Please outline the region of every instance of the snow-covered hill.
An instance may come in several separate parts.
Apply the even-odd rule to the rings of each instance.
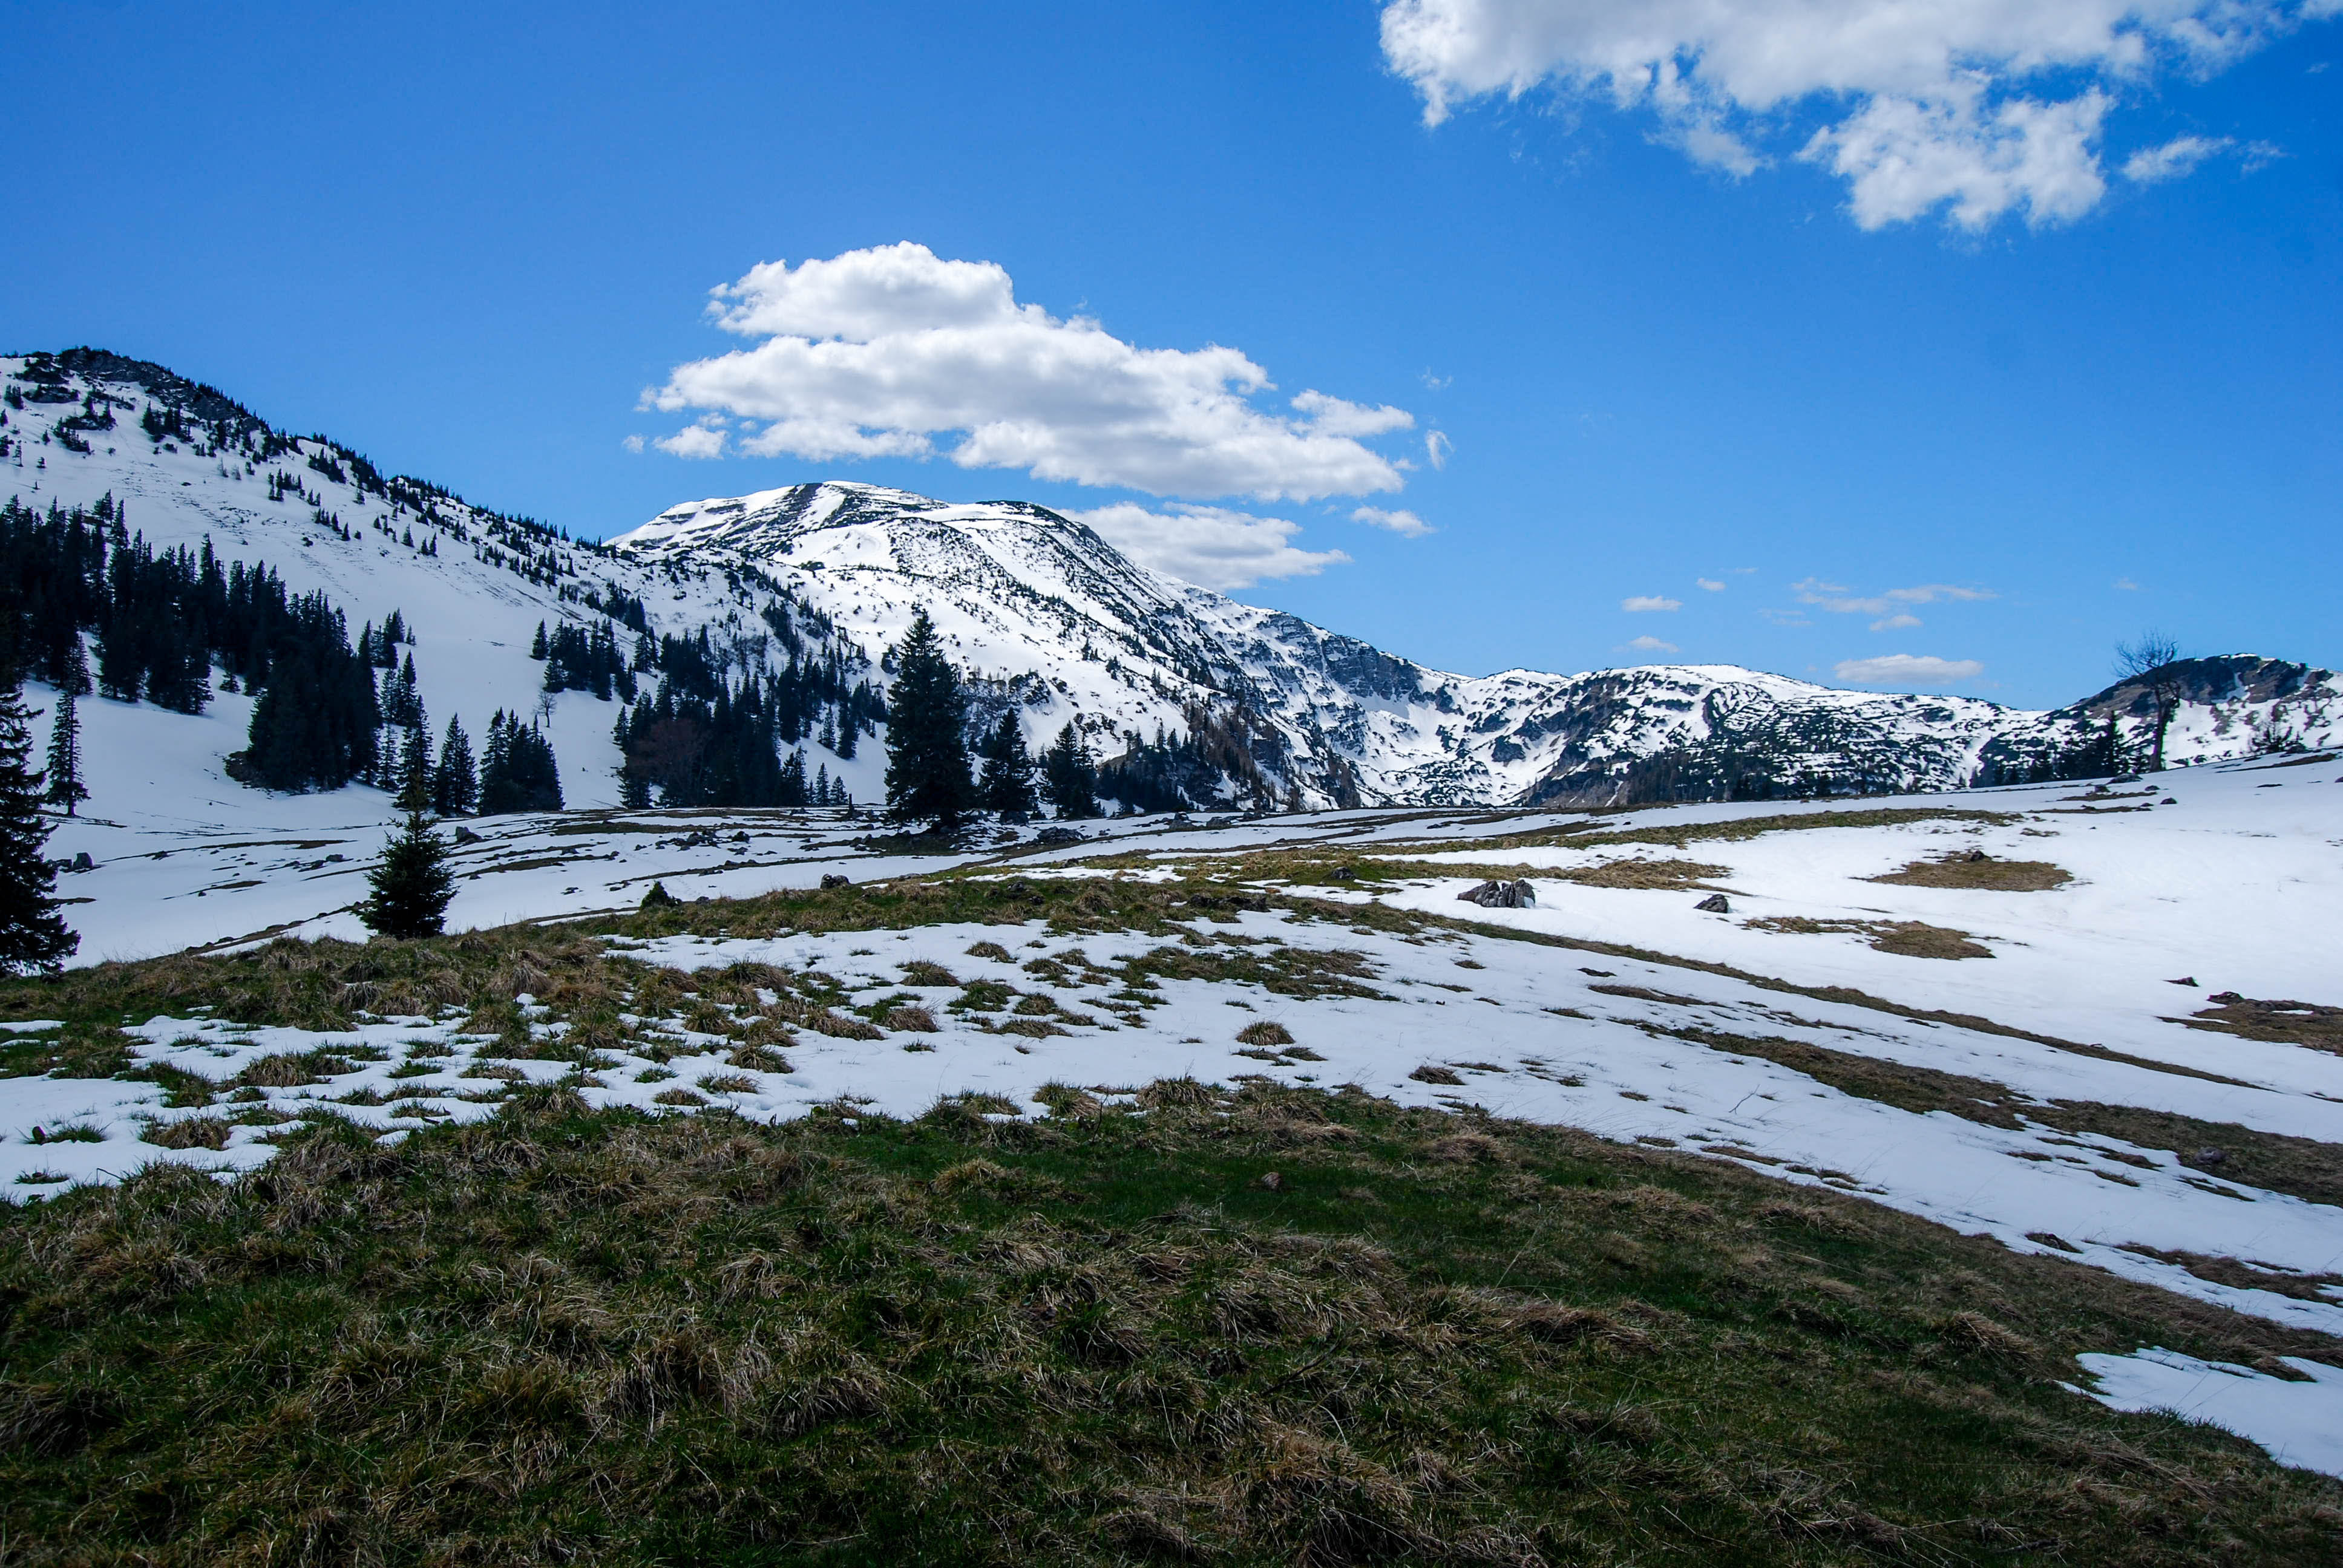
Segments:
[[[781,659],[769,609],[860,650],[878,669],[916,608],[928,608],[974,683],[981,719],[1017,710],[1037,749],[1071,720],[1106,759],[1161,733],[1199,738],[1185,781],[1194,803],[1570,805],[1643,799],[1938,789],[2012,778],[2089,742],[2112,712],[2131,740],[2152,728],[2153,700],[2122,687],[2056,713],[2024,712],[1974,699],[1847,692],[1727,666],[1663,666],[1562,676],[1518,670],[1476,678],[1438,672],[1277,611],[1248,606],[1135,565],[1084,525],[1029,503],[951,504],[863,484],[816,484],[681,505],[603,547],[478,508],[423,481],[387,477],[339,442],[284,435],[223,395],[156,367],[96,350],[1,358],[0,498],[70,508],[110,495],[147,541],[273,567],[295,592],[323,590],[356,626],[401,613],[432,721],[458,715],[477,737],[495,709],[540,715],[561,761],[565,796],[573,807],[616,804],[615,703],[578,690],[548,695],[530,646],[538,624],[609,625],[631,647],[630,618],[656,635],[709,633],[748,666]],[[2330,672],[2242,657],[2197,662],[2167,749],[2180,761],[2238,755],[2281,743],[2328,746],[2343,735],[2343,684]],[[809,752],[865,801],[880,794],[877,747],[851,759]]]

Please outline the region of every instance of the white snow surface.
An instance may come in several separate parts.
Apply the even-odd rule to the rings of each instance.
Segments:
[[[2293,1356],[2281,1359],[2306,1381],[2288,1380],[2232,1363],[2212,1362],[2153,1346],[2127,1356],[2090,1352],[2077,1357],[2097,1386],[2082,1391],[2119,1412],[2167,1412],[2179,1419],[2217,1425],[2258,1443],[2279,1463],[2343,1476],[2343,1369]]]

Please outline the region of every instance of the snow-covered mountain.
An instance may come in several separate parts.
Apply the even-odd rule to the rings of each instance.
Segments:
[[[530,648],[539,623],[686,637],[705,630],[745,668],[784,659],[779,629],[871,663],[874,681],[915,608],[927,608],[973,683],[980,719],[1016,710],[1036,748],[1073,721],[1106,759],[1162,734],[1192,739],[1177,758],[1192,802],[1573,804],[1640,799],[1942,788],[2023,777],[2092,743],[2111,713],[2130,741],[2153,726],[2153,699],[2121,686],[2056,713],[2019,711],[1976,699],[1849,692],[1727,666],[1660,666],[1563,676],[1517,670],[1477,678],[1436,671],[1276,611],[1246,605],[1135,565],[1084,525],[1029,503],[953,504],[858,483],[813,484],[682,505],[604,546],[477,507],[425,482],[389,477],[337,441],[282,434],[222,394],[143,362],[87,349],[0,358],[0,498],[69,508],[109,495],[152,545],[213,548],[222,559],[268,564],[295,592],[325,591],[355,624],[398,614],[411,630],[422,698],[436,721],[458,713],[476,736],[496,708],[540,715],[560,759],[571,806],[616,803],[615,703],[578,689],[549,694]],[[2343,681],[2326,670],[2244,657],[2193,662],[2167,752],[2185,761],[2343,739]],[[812,755],[866,801],[880,795],[878,748],[852,759]],[[244,699],[225,692],[214,700],[220,719],[238,723]]]

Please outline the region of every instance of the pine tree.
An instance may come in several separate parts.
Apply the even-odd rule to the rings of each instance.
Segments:
[[[444,738],[433,787],[433,809],[440,818],[468,816],[475,810],[478,799],[478,778],[470,742],[458,718],[451,717]]]
[[[68,691],[60,695],[55,713],[45,770],[47,785],[44,798],[48,803],[61,808],[67,818],[75,815],[76,803],[90,797],[81,779],[78,741],[79,727],[75,698]]]
[[[1097,770],[1088,745],[1070,721],[1046,753],[1043,760],[1044,789],[1061,819],[1093,818],[1102,814],[1096,794]]]
[[[970,809],[973,791],[964,736],[965,701],[954,668],[942,654],[931,618],[921,608],[896,652],[898,674],[890,699],[886,783],[890,815],[899,821],[925,820],[941,831],[955,828]]]
[[[454,894],[454,876],[447,862],[449,848],[434,831],[428,817],[420,809],[409,809],[401,831],[387,843],[382,859],[368,876],[370,891],[357,911],[362,922],[376,934],[392,938],[413,939],[437,935],[443,930],[445,911]]]
[[[1031,816],[1038,806],[1033,780],[1034,766],[1025,743],[1021,726],[1014,713],[1005,714],[998,727],[987,737],[980,750],[983,762],[976,789],[982,808],[999,813],[1005,819],[1021,819]]]
[[[41,815],[42,776],[27,768],[31,744],[28,716],[17,688],[0,689],[0,971],[52,971],[78,947],[79,938],[64,925],[54,893],[55,869],[44,852],[50,827]]]

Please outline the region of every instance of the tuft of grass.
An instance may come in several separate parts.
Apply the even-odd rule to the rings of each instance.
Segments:
[[[231,1123],[216,1117],[196,1117],[148,1123],[141,1135],[144,1141],[166,1149],[176,1150],[200,1149],[218,1151],[226,1148],[231,1135]]]
[[[1236,1040],[1245,1045],[1258,1047],[1281,1047],[1293,1045],[1295,1037],[1283,1025],[1269,1020],[1261,1020],[1247,1026],[1237,1033]]]

